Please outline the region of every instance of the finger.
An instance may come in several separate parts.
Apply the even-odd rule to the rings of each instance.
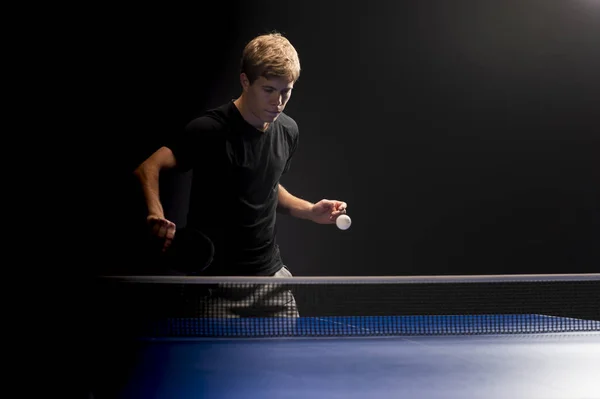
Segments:
[[[330,220],[335,221],[338,217],[347,213],[346,203],[342,203],[342,205],[338,207],[338,208],[336,211],[332,212],[330,216]]]
[[[158,237],[163,238],[167,237],[166,236],[167,229],[167,225],[163,222],[164,223],[161,223],[159,228],[158,231]]]
[[[341,212],[341,213],[345,213],[347,208],[347,204],[344,202],[339,202],[337,205],[337,210]]]
[[[335,222],[335,220],[343,213],[341,213],[337,211],[336,212],[332,212],[329,217],[329,220]]]
[[[333,213],[332,211],[332,215],[337,216],[348,213],[347,212],[347,209],[345,204],[342,204],[344,205],[338,207]]]
[[[336,210],[331,213],[333,217],[334,216],[338,216],[346,213],[346,209],[340,209]]]
[[[159,227],[158,236],[161,238],[169,238],[169,235],[174,235],[175,224],[167,220],[162,220]]]
[[[326,199],[324,199],[321,201],[322,207],[326,209],[334,209],[335,207],[335,201],[330,200]]]
[[[337,211],[339,212],[335,212],[330,215],[330,219],[336,220],[334,219],[336,219],[340,216],[344,214],[345,214],[345,212],[341,212]]]
[[[165,252],[170,246],[172,242],[172,239],[168,238],[163,242],[162,252]]]
[[[167,227],[166,228],[166,232],[165,236],[167,240],[173,240],[175,235],[176,229],[176,227],[174,223],[168,223]]]
[[[169,248],[172,243],[173,239],[174,241],[175,233],[176,229],[174,224],[173,223],[169,223],[166,227],[166,232],[164,237],[165,239],[163,243],[162,251],[164,252]]]

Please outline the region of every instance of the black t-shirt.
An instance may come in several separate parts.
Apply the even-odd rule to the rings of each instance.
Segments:
[[[181,135],[167,145],[174,153],[178,166],[184,170],[194,169],[187,225],[202,231],[214,241],[216,253],[213,264],[207,269],[206,274],[217,275],[238,275],[245,276],[274,274],[283,265],[276,239],[276,215],[279,181],[283,174],[287,172],[298,143],[299,132],[296,122],[284,113],[263,133],[245,121],[234,103],[230,102],[208,111],[188,124]]]

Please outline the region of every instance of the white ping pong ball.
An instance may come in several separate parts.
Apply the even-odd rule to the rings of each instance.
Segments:
[[[342,214],[336,218],[336,225],[339,229],[344,230],[348,229],[350,227],[351,223],[351,219],[348,215],[344,214]]]

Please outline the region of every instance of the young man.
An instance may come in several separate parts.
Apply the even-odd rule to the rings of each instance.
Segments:
[[[291,276],[283,263],[276,239],[276,211],[322,224],[333,224],[338,216],[346,212],[346,202],[334,200],[323,200],[313,203],[294,196],[279,184],[280,178],[289,170],[292,158],[298,145],[299,130],[295,121],[283,112],[300,74],[300,62],[296,50],[285,37],[277,33],[257,36],[247,44],[242,53],[240,79],[242,91],[238,98],[209,111],[188,123],[183,133],[159,149],[140,165],[135,172],[141,184],[148,211],[147,221],[154,235],[163,241],[163,249],[167,250],[177,233],[175,224],[166,219],[159,198],[159,173],[168,168],[193,169],[192,187],[186,228],[197,229],[210,238],[215,248],[214,259],[204,274],[248,276]]]

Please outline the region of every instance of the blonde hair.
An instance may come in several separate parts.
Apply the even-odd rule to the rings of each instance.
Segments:
[[[260,76],[267,78],[278,77],[288,78],[294,82],[300,77],[300,63],[298,53],[288,39],[278,32],[274,32],[258,36],[251,40],[245,47],[242,54],[241,65],[241,72],[246,74],[251,84]]]

